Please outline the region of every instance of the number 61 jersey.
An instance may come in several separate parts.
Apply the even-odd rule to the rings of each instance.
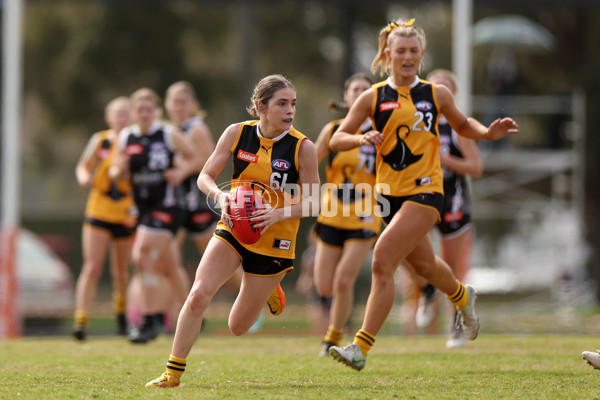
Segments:
[[[261,136],[257,120],[241,122],[237,137],[232,147],[233,163],[232,190],[241,185],[247,185],[253,187],[257,192],[261,193],[265,202],[275,209],[293,205],[301,201],[301,192],[299,184],[299,171],[298,158],[301,141],[308,138],[293,127],[272,140]],[[278,222],[270,226],[257,242],[252,244],[239,243],[250,251],[267,256],[291,259],[295,258],[295,250],[296,238],[299,225],[299,218]],[[230,228],[220,221],[216,229],[225,229],[231,232]]]

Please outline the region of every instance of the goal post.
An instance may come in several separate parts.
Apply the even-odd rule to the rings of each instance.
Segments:
[[[0,251],[0,338],[13,338],[21,335],[21,319],[19,314],[18,301],[19,295],[17,263],[17,244],[20,221],[19,199],[20,195],[20,158],[22,69],[22,0],[5,0],[2,4],[2,117],[2,176],[1,183],[2,209],[0,229],[1,236]]]

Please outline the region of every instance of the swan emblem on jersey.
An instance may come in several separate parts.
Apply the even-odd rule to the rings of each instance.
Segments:
[[[401,125],[396,132],[397,143],[394,149],[387,154],[382,156],[383,161],[387,163],[396,171],[400,171],[417,162],[422,158],[423,154],[414,155],[410,149],[400,136],[400,131],[405,130],[406,132],[404,136],[407,137],[410,133],[409,127],[405,125]]]
[[[110,188],[105,194],[112,199],[112,200],[117,201],[125,197],[125,196],[126,195],[119,191],[119,190],[114,182],[111,182],[111,184]]]
[[[335,196],[344,204],[351,204],[361,199],[365,196],[361,192],[357,191],[345,170],[343,171],[344,179],[344,183],[340,184],[338,188],[334,192]]]

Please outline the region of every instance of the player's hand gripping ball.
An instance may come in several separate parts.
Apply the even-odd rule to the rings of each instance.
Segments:
[[[252,222],[250,219],[255,211],[264,209],[262,196],[249,186],[243,185],[236,188],[232,193],[233,199],[230,203],[231,229],[237,240],[246,244],[251,244],[257,242],[260,238],[262,234],[262,229],[254,226],[259,222]]]

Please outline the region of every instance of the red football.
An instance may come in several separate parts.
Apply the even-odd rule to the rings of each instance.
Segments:
[[[256,223],[251,222],[250,219],[255,211],[264,209],[264,207],[261,195],[252,189],[251,186],[243,185],[236,188],[232,193],[233,199],[230,204],[230,212],[232,223],[231,230],[238,241],[247,244],[251,244],[257,242],[260,238],[263,230],[254,226]]]

